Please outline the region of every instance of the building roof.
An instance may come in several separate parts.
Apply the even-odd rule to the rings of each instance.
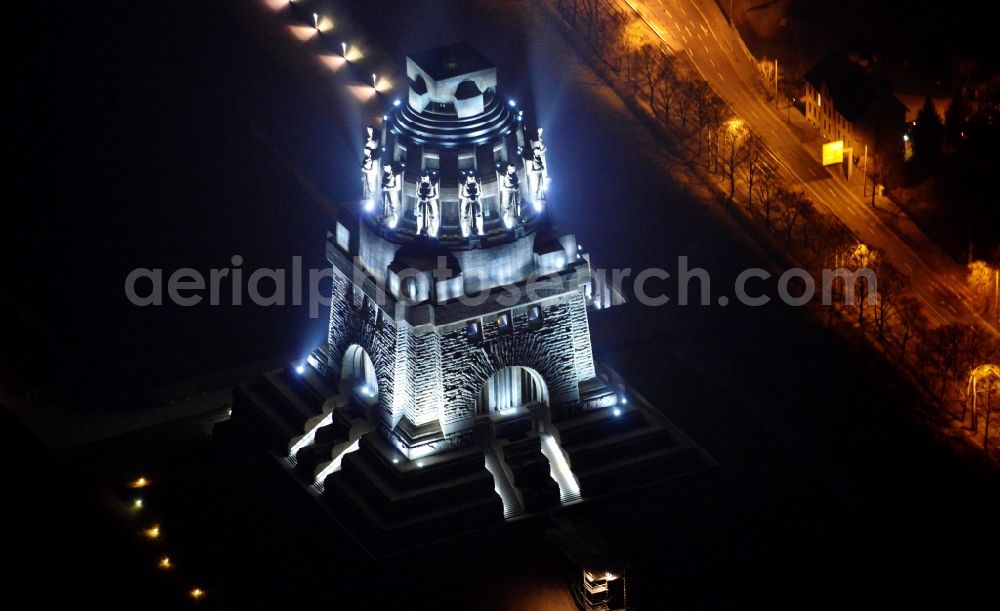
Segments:
[[[824,58],[807,73],[805,79],[820,92],[825,87],[838,113],[851,122],[858,120],[871,106],[881,99],[892,98],[898,106],[902,104],[892,94],[891,87],[887,81],[877,78],[864,68],[843,55],[831,54]]]
[[[411,60],[433,79],[438,81],[495,67],[493,63],[477,51],[468,42],[460,42],[409,55]]]

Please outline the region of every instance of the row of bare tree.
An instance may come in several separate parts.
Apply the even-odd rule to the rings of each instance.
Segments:
[[[934,325],[929,321],[907,275],[892,264],[879,251],[859,243],[850,231],[834,217],[819,212],[805,193],[788,185],[780,173],[776,159],[764,142],[745,122],[741,121],[685,59],[674,54],[653,37],[647,24],[611,0],[551,0],[575,37],[576,44],[626,101],[670,135],[673,144],[688,150],[690,163],[708,173],[724,192],[726,202],[762,226],[780,246],[789,259],[814,270],[846,269],[852,272],[866,268],[874,271],[875,285],[859,274],[834,280],[831,303],[819,315],[830,324],[847,324],[859,331],[858,335],[904,371],[950,414],[957,415],[956,404],[965,404],[965,380],[971,368],[998,357],[998,343],[976,326],[956,324]],[[872,184],[882,183],[887,166],[872,152],[867,168]],[[989,432],[984,430],[984,448]]]

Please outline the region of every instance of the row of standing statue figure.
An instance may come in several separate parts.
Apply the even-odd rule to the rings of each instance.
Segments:
[[[378,164],[376,160],[377,143],[374,137],[374,127],[368,127],[362,162],[363,197],[369,210],[374,210],[377,191],[381,193],[382,220],[391,229],[395,229],[401,217],[403,180],[391,162],[382,165],[382,178],[378,180]],[[440,185],[429,172],[424,171],[416,185],[416,205],[414,211],[418,235],[437,237],[440,226]],[[481,199],[483,191],[479,178],[470,171],[459,188],[460,212],[460,227],[463,237],[484,234],[484,213]],[[505,228],[512,229],[521,219],[521,187],[516,166],[508,163],[503,173],[497,172],[501,219]],[[547,178],[542,129],[538,128],[538,140],[531,140],[532,158],[526,162],[525,167],[534,208],[539,213],[543,207]]]

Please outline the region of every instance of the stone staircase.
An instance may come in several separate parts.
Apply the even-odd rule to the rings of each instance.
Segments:
[[[376,397],[358,395],[352,388],[341,394],[313,365],[294,365],[262,374],[252,382],[234,389],[233,418],[219,426],[238,446],[278,448],[278,459],[372,555],[401,550],[591,498],[706,468],[714,463],[663,415],[625,387],[612,373],[580,384],[580,402],[550,410],[545,404],[529,404],[512,416],[483,419],[477,444],[410,460],[398,452],[374,426],[373,409]]]
[[[507,468],[512,484],[520,493],[524,511],[530,513],[549,509],[559,504],[559,488],[550,475],[551,470],[549,462],[542,452],[541,443],[533,417],[529,412],[521,416],[505,419],[494,423],[494,443]]]
[[[485,450],[485,464],[487,469],[492,475],[494,479],[494,489],[503,502],[505,519],[510,519],[524,514],[524,506],[520,491],[515,488],[512,482],[512,477],[494,447],[489,447]]]
[[[541,441],[541,451],[548,461],[550,466],[550,475],[558,486],[560,494],[560,502],[564,505],[581,500],[581,494],[579,482],[570,468],[569,462],[566,457],[556,438],[551,433],[542,433],[540,437]]]
[[[552,426],[558,431],[561,445],[579,483],[580,493],[585,497],[601,495],[671,477],[710,466],[712,461],[653,407],[634,401],[580,413],[553,416]]]
[[[324,405],[337,391],[312,367],[290,364],[283,368],[262,373],[252,382],[235,387],[233,393],[233,415],[226,428],[262,441],[269,447],[287,446],[288,440],[301,434],[313,420],[324,415]]]
[[[443,452],[420,460],[409,460],[399,455],[376,431],[360,437],[357,451],[343,455],[341,468],[326,476],[321,497],[327,506],[370,550],[376,553],[390,547],[400,549],[502,522],[505,514],[504,501],[495,489],[496,483],[493,475],[485,468],[486,454],[477,446]]]
[[[335,395],[327,399],[323,409],[324,413],[307,421],[304,434],[291,439],[285,459],[301,482],[313,484],[322,493],[322,483],[327,475],[341,468],[343,455],[356,450],[358,438],[374,429],[374,423],[368,416],[374,399],[370,397],[360,397],[351,391],[344,395]]]
[[[503,450],[504,461],[511,473],[513,485],[520,491],[525,511],[530,513],[549,509],[559,504],[559,489],[555,481],[551,478],[549,462],[541,450],[541,440],[537,434],[533,432],[521,439],[513,442],[505,441],[499,442]]]

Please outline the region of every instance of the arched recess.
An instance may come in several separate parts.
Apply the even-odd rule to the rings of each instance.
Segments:
[[[368,405],[377,404],[379,399],[379,386],[374,363],[366,350],[358,344],[352,344],[345,350],[341,368],[341,392],[348,390]]]
[[[554,356],[546,336],[538,334],[518,334],[494,339],[482,345],[480,351],[474,351],[461,361],[443,359],[444,403],[449,408],[444,425],[475,417],[479,395],[484,383],[495,372],[507,366],[527,367],[540,374],[547,388],[549,406],[553,408],[571,403],[579,398],[573,359],[568,355]]]
[[[535,403],[549,404],[548,386],[539,372],[529,367],[519,366],[506,366],[497,370],[484,381],[477,399],[476,414],[501,414],[514,412],[519,408]]]

